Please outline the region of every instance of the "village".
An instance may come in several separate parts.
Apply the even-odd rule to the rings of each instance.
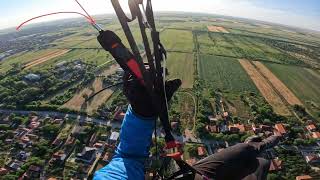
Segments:
[[[126,108],[120,101],[112,113],[110,120],[98,123],[91,120],[80,120],[71,116],[59,114],[55,116],[49,115],[38,115],[35,111],[28,114],[10,113],[1,113],[0,120],[1,167],[0,172],[1,176],[17,179],[68,179],[72,178],[77,179],[84,179],[92,176],[95,171],[108,164],[112,158],[119,139],[120,126],[125,115]],[[215,138],[203,137],[198,133],[197,136],[184,134],[180,135],[176,134],[176,138],[184,145],[183,150],[184,152],[183,159],[191,165],[203,158],[220,151],[224,148],[244,141],[244,138],[250,135],[258,135],[263,137],[267,137],[271,135],[283,136],[283,142],[274,149],[270,149],[263,155],[268,159],[272,159],[269,171],[272,173],[285,169],[286,159],[283,159],[280,149],[287,151],[294,151],[299,153],[303,159],[303,163],[312,168],[318,170],[317,165],[320,161],[319,149],[320,143],[320,133],[316,124],[310,120],[302,127],[292,127],[288,124],[284,123],[276,123],[272,125],[268,124],[250,122],[244,123],[240,122],[234,123],[230,113],[224,105],[222,96],[218,96],[221,98],[215,103],[219,106],[214,114],[206,116],[207,122],[202,132],[208,134],[215,135]],[[180,126],[180,122],[171,122],[172,129],[175,131]],[[160,138],[165,137],[159,126]],[[302,175],[296,179],[306,179],[309,177]],[[147,177],[152,177],[154,173],[150,172]],[[297,132],[296,128],[304,130]],[[288,141],[292,143],[286,143]]]

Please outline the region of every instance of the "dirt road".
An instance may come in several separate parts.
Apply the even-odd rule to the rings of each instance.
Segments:
[[[51,52],[45,55],[40,58],[36,59],[35,60],[31,62],[26,64],[24,67],[25,70],[26,68],[26,70],[31,68],[35,66],[45,62],[49,60],[62,55],[70,51],[71,50],[64,49],[62,50],[57,50],[53,52]]]

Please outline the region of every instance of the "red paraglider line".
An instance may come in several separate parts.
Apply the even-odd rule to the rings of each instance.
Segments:
[[[25,24],[35,19],[43,17],[57,14],[61,14],[65,13],[72,14],[70,13],[75,14],[77,14],[83,16],[88,20],[90,24],[94,24],[95,22],[91,17],[91,16],[89,17],[81,13],[77,12],[52,12],[54,13],[50,13],[42,15],[35,17],[32,18],[25,21],[19,25],[16,29],[17,30],[18,30]]]
[[[94,24],[95,22],[95,21],[85,9],[79,2],[78,0],[75,0],[76,2],[80,7],[86,14],[91,20]]]

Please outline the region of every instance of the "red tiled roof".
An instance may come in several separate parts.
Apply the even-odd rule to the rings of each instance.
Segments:
[[[296,180],[308,180],[312,179],[312,177],[308,175],[304,175],[302,176],[298,176],[297,175]]]
[[[203,146],[199,146],[198,149],[198,155],[201,156],[205,155],[206,150],[205,149]]]
[[[196,163],[196,159],[192,158],[187,160],[186,159],[186,163],[189,163],[187,164],[192,165]]]
[[[283,169],[282,168],[282,161],[278,159],[273,159],[270,164],[269,171],[275,171]]]
[[[318,132],[314,132],[313,131],[312,136],[314,139],[319,139],[320,137],[320,133]]]
[[[276,130],[282,134],[286,134],[286,131],[283,125],[284,124],[279,123],[281,124],[276,124],[275,127]]]
[[[307,126],[306,127],[309,131],[317,129],[316,128],[314,124],[311,124]]]

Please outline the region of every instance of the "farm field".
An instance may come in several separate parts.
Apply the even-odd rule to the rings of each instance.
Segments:
[[[84,62],[89,64],[93,64],[97,66],[99,66],[110,60],[111,60],[111,55],[108,54],[108,53],[101,49],[96,50],[90,49],[75,49],[77,50],[72,50],[65,54],[61,56],[54,58],[48,62],[43,63],[33,68],[34,69],[39,69],[53,65],[63,61],[68,61],[66,62],[73,61],[79,59],[80,59]]]
[[[273,73],[260,62],[256,61],[253,61],[254,66],[255,65],[259,72],[261,72],[263,76],[269,80],[274,87],[287,102],[291,105],[302,105],[301,101],[287,88],[285,84],[278,79]]]
[[[171,52],[173,53],[168,53],[167,66],[169,73],[168,77],[169,79],[178,78],[182,80],[182,88],[191,88],[193,87],[194,77],[194,55],[189,53],[177,53]]]
[[[242,66],[246,71],[259,90],[262,95],[266,100],[273,108],[275,112],[281,115],[290,115],[290,111],[289,110],[275,91],[265,78],[261,75],[257,69],[247,60],[241,59],[239,61]]]
[[[242,68],[237,60],[232,58],[216,56],[206,55],[201,55],[199,62],[199,71],[200,77],[204,79],[211,87],[216,89],[219,88],[223,90],[228,90],[232,91],[237,92],[247,91],[258,92],[254,84],[250,79],[250,78]]]
[[[208,30],[211,32],[216,32],[229,33],[229,31],[227,31],[224,27],[218,26],[208,26]]]
[[[0,62],[0,72],[3,73],[4,73],[10,70],[14,64],[18,64],[23,65],[33,61],[53,51],[52,49],[46,49],[44,50],[32,51],[28,52],[20,53],[16,55],[10,57]]]
[[[265,43],[264,40],[258,37],[252,36],[239,35],[222,33],[211,32],[207,33],[199,32],[197,33],[200,50],[200,52],[204,54],[208,54],[224,56],[236,58],[245,58],[255,60],[259,60],[275,62],[282,63],[301,64],[302,62],[291,56]]]
[[[316,76],[315,76],[307,70],[301,67],[285,65],[274,64],[270,63],[265,63],[266,67],[268,67],[281,81],[285,83],[288,88],[300,99],[303,101],[306,106],[309,106],[311,102],[316,103],[319,108],[320,102],[320,79]]]
[[[79,111],[84,111],[91,115],[97,110],[100,105],[107,101],[110,96],[112,95],[113,91],[112,89],[109,89],[102,92],[97,95],[87,102],[85,102],[85,100],[84,96],[90,96],[96,92],[101,90],[102,88],[103,90],[103,82],[101,78],[97,77],[90,85],[80,91],[72,98],[66,103],[63,106],[63,107]],[[112,74],[116,71],[118,67],[117,65],[113,65],[102,73],[103,75],[107,75]]]
[[[186,52],[191,53],[192,53],[194,48],[193,41],[193,36],[191,31],[182,30],[170,29],[165,29],[162,33],[161,31],[160,39],[162,43],[168,51]]]
[[[63,50],[57,50],[44,55],[38,59],[33,60],[33,61],[28,63],[25,65],[24,66],[26,70],[43,63],[52,59],[60,56],[69,52],[71,50],[66,50],[67,49]]]

